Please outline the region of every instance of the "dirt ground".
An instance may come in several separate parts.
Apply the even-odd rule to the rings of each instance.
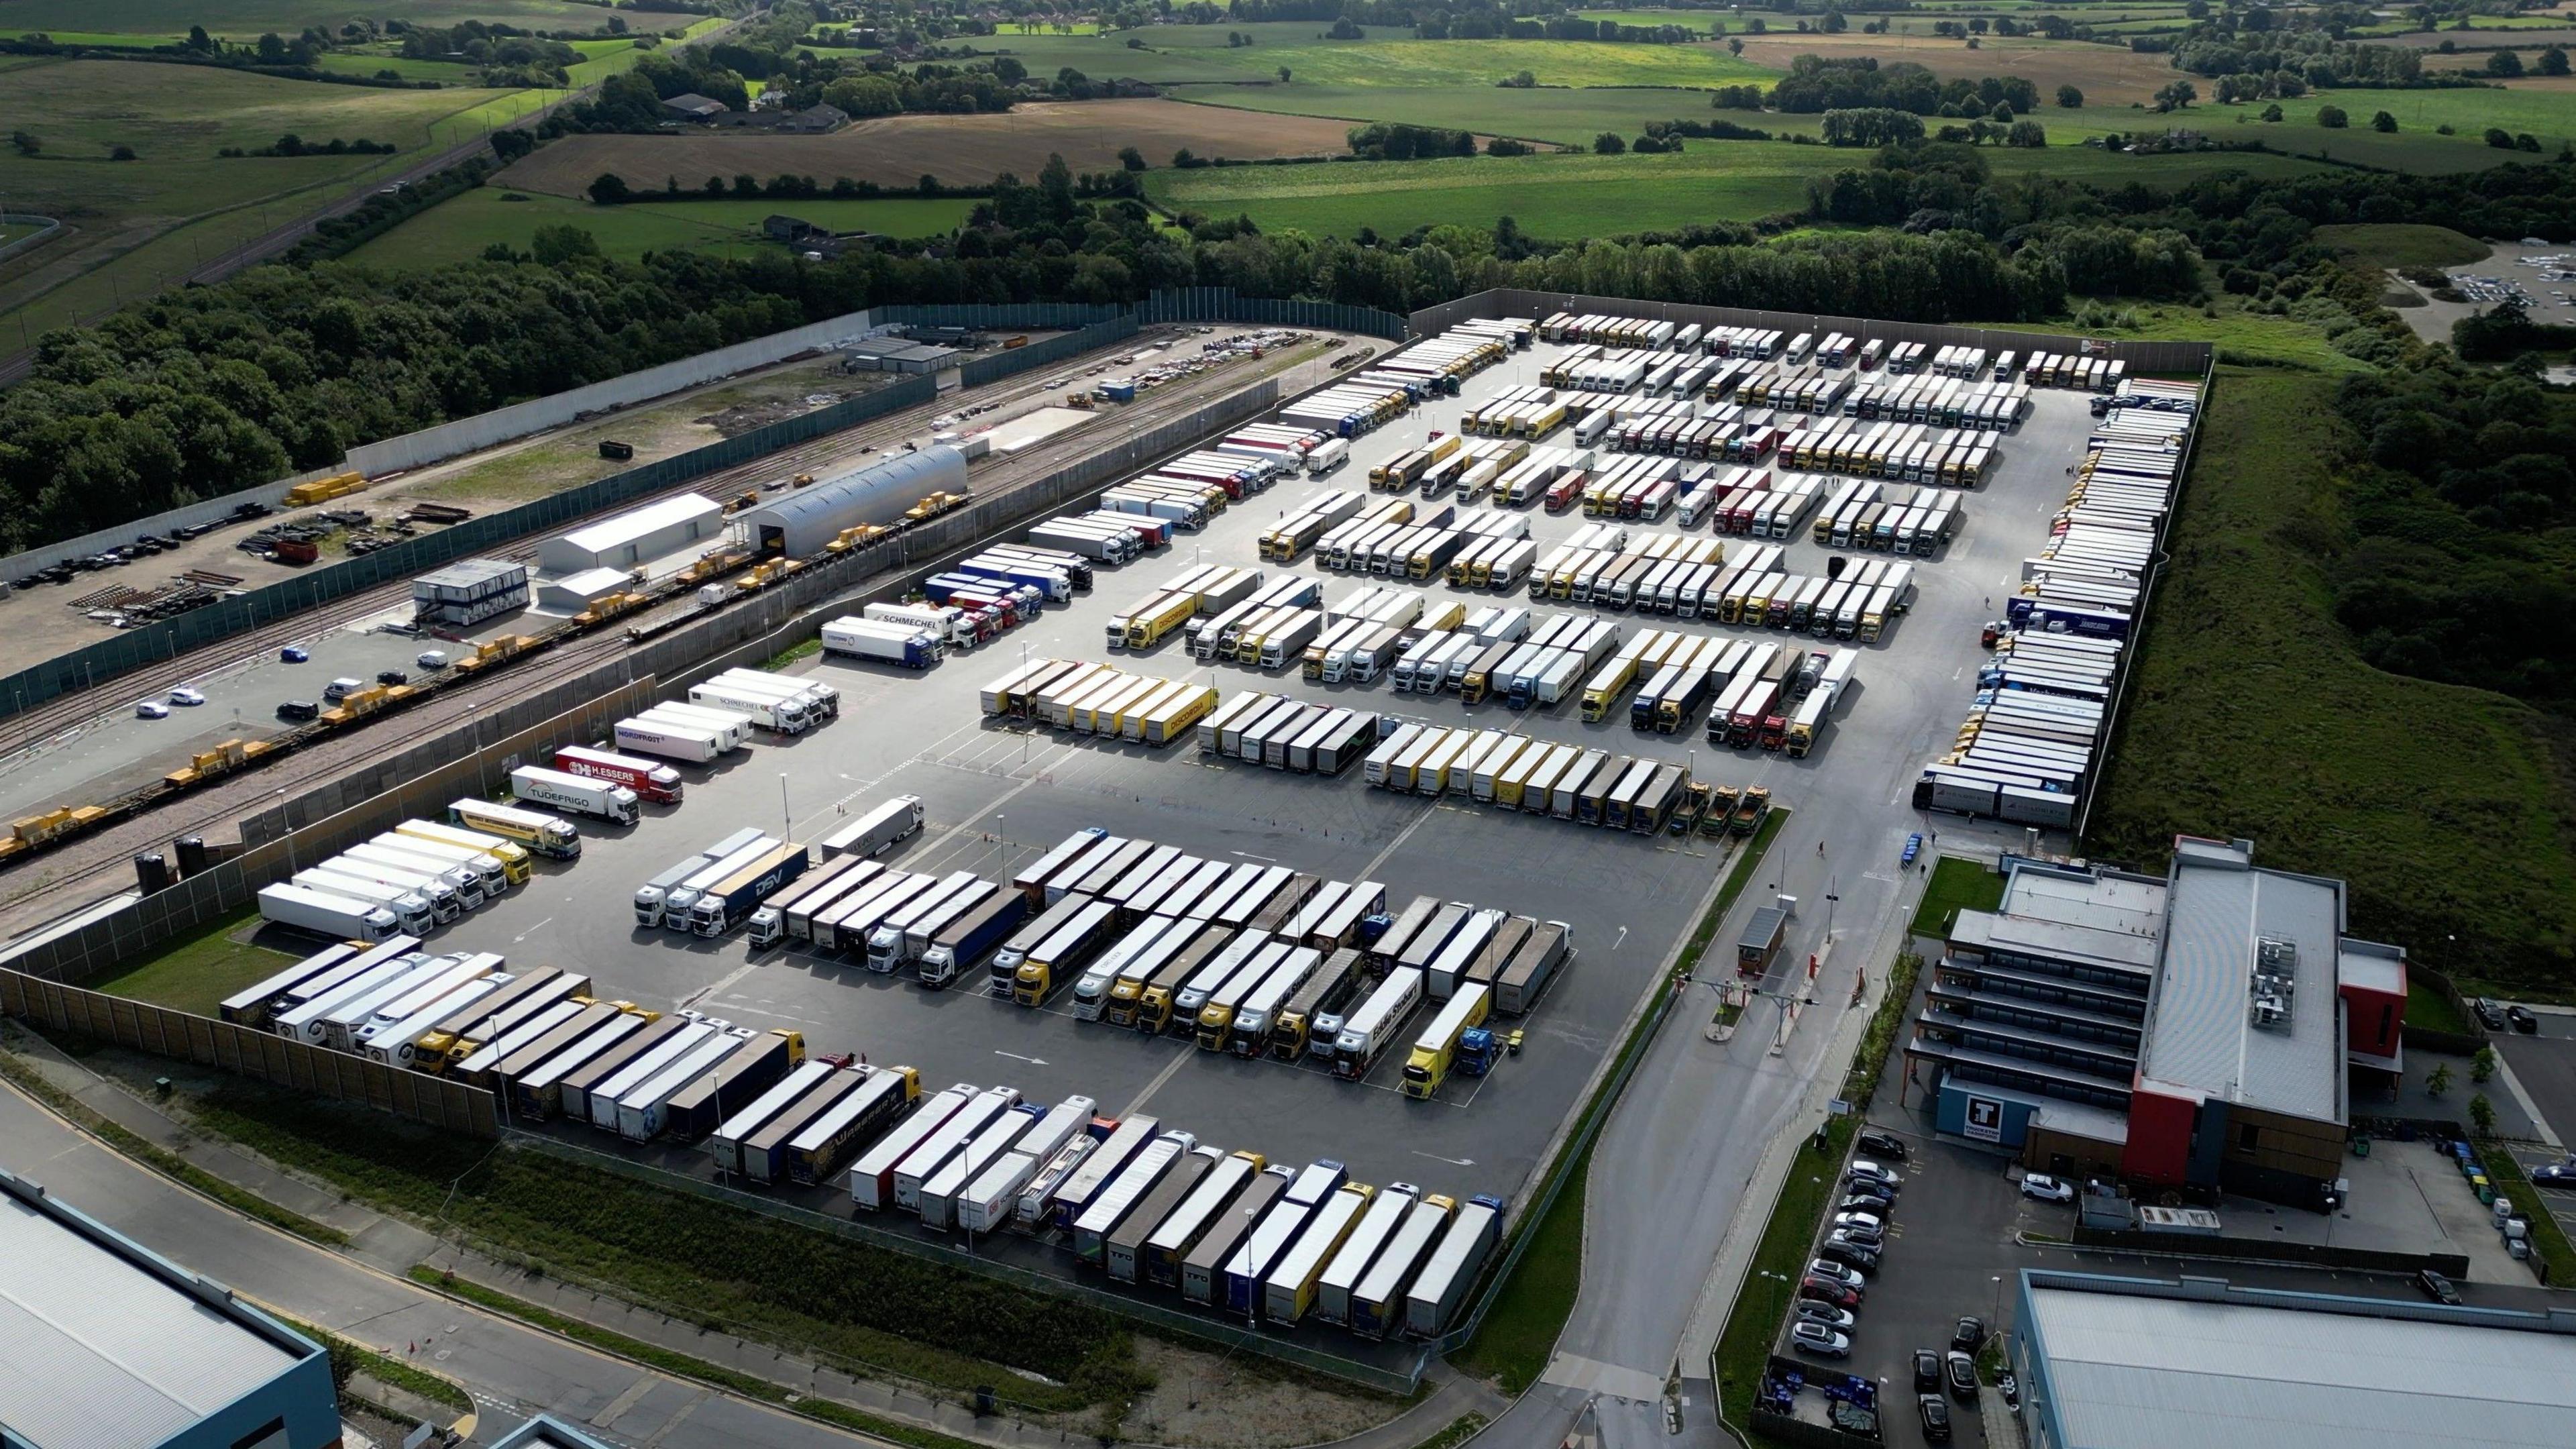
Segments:
[[[1311,1386],[1244,1369],[1243,1360],[1138,1336],[1138,1358],[1158,1379],[1157,1387],[1134,1404],[1123,1421],[1121,1437],[1132,1444],[1187,1445],[1194,1449],[1286,1449],[1341,1440],[1397,1416],[1407,1405],[1392,1399]]]
[[[2177,77],[2164,56],[2138,53],[2102,45],[2023,38],[1981,37],[1979,49],[1971,50],[1958,40],[1850,33],[1745,36],[1744,61],[1786,70],[1799,55],[1814,54],[1823,57],[1874,57],[1883,65],[1904,61],[1923,65],[1940,78],[2015,75],[2030,79],[2045,101],[2050,101],[2057,86],[2071,83],[2084,93],[2087,109],[2151,100],[2154,91]]]
[[[1156,99],[1022,105],[1006,114],[894,116],[863,121],[828,136],[789,136],[702,132],[665,136],[587,135],[567,137],[500,172],[500,181],[512,188],[578,196],[601,174],[613,171],[638,188],[659,189],[674,175],[686,185],[710,175],[810,175],[827,184],[841,177],[909,188],[925,173],[953,184],[985,184],[1003,170],[1033,181],[1050,153],[1060,153],[1075,173],[1117,170],[1119,149],[1132,144],[1159,168],[1182,146],[1204,156],[1251,158],[1336,153],[1347,149],[1348,122],[1204,107]]]

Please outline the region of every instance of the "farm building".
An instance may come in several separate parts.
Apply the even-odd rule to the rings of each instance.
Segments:
[[[677,119],[705,122],[727,112],[730,108],[721,102],[697,93],[684,93],[664,100],[660,103],[665,113]]]

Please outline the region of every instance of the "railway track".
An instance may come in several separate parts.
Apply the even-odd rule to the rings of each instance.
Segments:
[[[0,759],[42,746],[69,730],[122,713],[133,702],[321,632],[314,615],[322,610],[351,619],[383,613],[410,599],[408,579],[351,594],[307,612],[236,634],[176,657],[59,698],[10,719],[0,740]],[[510,561],[533,562],[541,538],[664,499],[694,493],[721,502],[755,489],[784,470],[821,472],[849,463],[923,431],[932,419],[954,410],[960,399],[1011,405],[1056,391],[1031,381],[955,394],[878,418],[859,426],[570,520],[543,535],[527,535],[494,553]],[[1067,360],[1058,370],[1085,367],[1099,352]],[[1224,369],[1207,376],[1226,377]]]
[[[569,639],[459,685],[441,687],[419,704],[328,736],[199,789],[180,793],[0,868],[0,940],[69,914],[128,884],[121,872],[132,856],[189,835],[218,836],[221,828],[271,803],[338,776],[360,762],[384,753],[388,728],[412,739],[432,735],[477,716],[500,689],[522,694],[571,679],[627,653],[626,628],[694,611],[685,597]],[[1225,368],[1153,393],[1120,415],[1116,436],[1095,428],[1078,428],[981,469],[971,480],[978,498],[1003,498],[1125,435],[1148,430],[1280,372]],[[893,414],[822,449],[807,444],[796,461],[843,461],[915,429],[901,426],[909,414]],[[225,641],[225,662],[315,631],[309,617],[299,630],[290,622]],[[731,486],[738,494],[743,479],[772,476],[783,462],[772,456],[668,492],[672,494]],[[915,567],[906,557],[870,576],[851,580],[846,591],[854,594],[890,583]],[[408,598],[408,584],[385,591],[388,597]],[[1318,358],[1304,355],[1293,366],[1313,369]],[[365,594],[339,602],[362,610]],[[923,420],[947,408],[916,409]]]

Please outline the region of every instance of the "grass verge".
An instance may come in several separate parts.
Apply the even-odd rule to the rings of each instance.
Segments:
[[[984,1449],[971,1441],[873,1415],[834,1401],[798,1395],[782,1385],[603,1329],[485,1287],[455,1278],[425,1264],[410,1269],[411,1278],[491,1311],[677,1376],[688,1378],[847,1429],[923,1449]]]
[[[760,667],[772,671],[781,670],[801,660],[818,655],[822,652],[822,641],[817,637],[799,642],[765,661]]]
[[[1497,1381],[1508,1395],[1522,1394],[1544,1370],[1579,1293],[1585,1197],[1592,1141],[1578,1136],[1581,1145],[1565,1186],[1539,1222],[1523,1230],[1535,1235],[1472,1338],[1452,1358],[1461,1370]],[[1677,974],[1686,980],[1790,816],[1788,809],[1774,809],[1736,860],[1716,898],[1688,940],[1679,959]],[[1643,1015],[1620,1050],[1623,1061],[1644,1050],[1657,1016]],[[1578,1120],[1591,1122],[1607,1107],[1608,1082],[1585,1105]]]
[[[2410,1028],[2465,1036],[2473,1034],[2474,1028],[2446,994],[2418,979],[2409,979],[2405,1024]]]
[[[146,1140],[81,1103],[10,1052],[0,1050],[0,1075],[122,1154],[238,1212],[296,1236],[327,1246],[344,1246],[351,1240],[346,1233],[273,1203],[194,1165],[184,1158]]]
[[[399,1359],[375,1351],[319,1327],[275,1314],[283,1323],[322,1346],[328,1355],[335,1388],[346,1397],[351,1377],[361,1372],[378,1382],[438,1404],[462,1416],[474,1407],[467,1393],[451,1381],[419,1369]]]
[[[1488,1420],[1481,1414],[1471,1412],[1460,1416],[1438,1433],[1420,1443],[1414,1449],[1454,1449],[1471,1438],[1485,1426]]]
[[[2527,1214],[2531,1243],[2543,1262],[2548,1285],[2559,1287],[2576,1284],[2576,1245],[2572,1245],[2566,1230],[2554,1214],[2545,1210]],[[2497,1195],[2519,1204],[2532,1204],[2539,1198],[2519,1163],[2504,1144],[2489,1138],[2478,1142],[2478,1156]]]
[[[107,994],[150,1003],[205,1017],[219,1017],[222,1000],[294,964],[294,955],[233,941],[232,933],[257,918],[256,910],[245,910],[204,927],[124,971],[91,987]]]
[[[2565,991],[2576,928],[2576,851],[2565,823],[2576,816],[2576,796],[2552,756],[2548,732],[2565,726],[2503,695],[2384,673],[2365,664],[2332,614],[2333,561],[2364,498],[2350,498],[2335,461],[2361,448],[2333,408],[2334,379],[2292,370],[2221,368],[2193,469],[2171,528],[2167,569],[2135,663],[2108,773],[2082,846],[2086,854],[2160,872],[2176,835],[2254,839],[2264,864],[2347,880],[2354,934],[2417,947],[2455,935],[2460,989],[2474,993],[2492,981]]]
[[[1145,1381],[1128,1327],[1111,1314],[619,1174],[552,1157],[449,1136],[370,1111],[242,1082],[190,1101],[195,1123],[389,1212],[460,1231],[500,1261],[525,1263],[701,1325],[760,1340],[857,1374],[897,1377],[963,1400],[981,1385],[1003,1384],[1009,1401],[1031,1413],[1073,1412],[1124,1399]]]
[[[1748,1429],[1753,1398],[1779,1325],[1794,1297],[1796,1284],[1827,1206],[1834,1198],[1837,1170],[1877,1085],[1897,1032],[1902,1028],[1921,960],[1909,953],[1898,955],[1889,974],[1888,988],[1857,1051],[1841,1094],[1855,1106],[1853,1114],[1827,1118],[1823,1148],[1809,1147],[1792,1168],[1764,1228],[1711,1365],[1723,1419],[1740,1434],[1754,1440]]]
[[[1937,859],[1928,884],[1909,925],[1910,935],[1943,939],[1960,909],[1994,911],[2001,903],[2005,882],[2003,877],[1978,861],[1944,855]]]

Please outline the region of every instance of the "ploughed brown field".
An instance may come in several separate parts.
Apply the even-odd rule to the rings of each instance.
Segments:
[[[1962,41],[1922,36],[1845,34],[1746,36],[1742,60],[1786,71],[1797,56],[1811,53],[1826,58],[1874,57],[1883,66],[1902,61],[1921,64],[1941,79],[2017,75],[2037,85],[2045,107],[2052,108],[2056,86],[2071,83],[2084,93],[2087,108],[2150,101],[2156,89],[2177,78],[2192,79],[2206,97],[2209,82],[2172,69],[2168,56],[2133,52],[2100,45],[2022,37],[1981,36],[1979,48],[1970,51]]]
[[[831,135],[791,136],[693,130],[677,135],[574,135],[544,147],[500,173],[493,184],[569,196],[582,195],[599,175],[614,172],[637,190],[659,190],[674,176],[684,190],[700,188],[708,177],[808,175],[826,185],[841,177],[909,188],[925,173],[951,185],[986,184],[1004,170],[1033,182],[1050,153],[1061,154],[1075,173],[1117,171],[1119,149],[1133,145],[1159,170],[1184,146],[1200,157],[1258,158],[1343,152],[1351,122],[1222,109],[1153,99],[1022,104],[1008,114],[904,115],[859,121]]]

